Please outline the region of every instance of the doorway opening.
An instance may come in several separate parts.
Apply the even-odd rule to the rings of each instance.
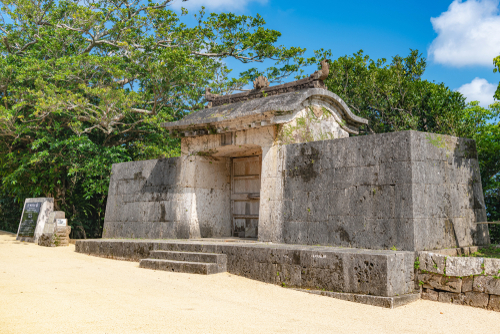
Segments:
[[[232,229],[232,236],[242,238],[258,238],[258,230],[261,182],[262,156],[243,157],[231,158],[231,207]]]

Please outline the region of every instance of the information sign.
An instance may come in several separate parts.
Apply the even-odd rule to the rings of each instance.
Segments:
[[[26,237],[33,238],[34,236],[36,226],[42,203],[43,202],[33,202],[29,203],[26,203],[24,208],[20,226],[19,230],[18,237]]]

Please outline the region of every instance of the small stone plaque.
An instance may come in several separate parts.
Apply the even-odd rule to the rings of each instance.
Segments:
[[[56,219],[57,227],[62,227],[67,226],[67,219]]]
[[[18,234],[18,237],[26,237],[33,238],[37,224],[38,218],[42,204],[42,202],[29,202],[25,204]]]

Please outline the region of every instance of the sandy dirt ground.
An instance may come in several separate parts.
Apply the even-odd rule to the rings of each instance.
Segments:
[[[296,291],[247,279],[226,273],[207,276],[147,270],[138,267],[138,263],[93,257],[74,252],[74,246],[50,248],[15,241],[15,235],[0,232],[0,333],[227,333],[471,333],[498,333],[500,325],[500,313],[474,308],[421,300],[393,310],[353,303]]]

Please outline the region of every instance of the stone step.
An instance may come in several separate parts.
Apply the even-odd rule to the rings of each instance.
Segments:
[[[213,274],[221,273],[226,271],[226,265],[219,265],[215,263],[209,263],[193,262],[181,261],[158,259],[141,259],[139,265],[140,268],[168,271],[185,273],[200,274],[206,275]]]
[[[151,251],[149,258],[154,259],[160,259],[178,261],[194,262],[203,263],[214,263],[226,266],[227,261],[227,257],[225,254],[207,253],[192,252],[170,251]]]

